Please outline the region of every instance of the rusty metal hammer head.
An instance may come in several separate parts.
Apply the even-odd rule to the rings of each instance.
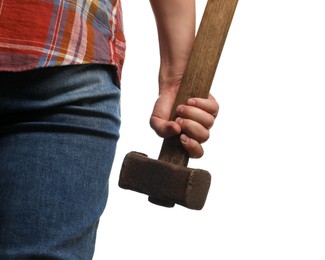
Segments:
[[[208,171],[197,169],[193,169],[177,165],[163,161],[150,159],[145,154],[134,152],[130,152],[125,157],[121,170],[119,184],[120,188],[128,189],[149,195],[149,200],[152,202],[163,206],[172,207],[175,203],[189,208],[198,210],[202,209],[205,203],[210,185],[211,180],[211,176]]]

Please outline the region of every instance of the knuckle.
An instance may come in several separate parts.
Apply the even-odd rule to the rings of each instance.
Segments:
[[[210,137],[210,132],[208,131],[204,131],[204,134],[203,132],[200,138],[199,142],[202,143],[206,142]]]
[[[212,128],[213,124],[214,125],[215,120],[214,116],[210,116],[212,117],[209,117],[209,119],[207,119],[206,127],[209,129]]]

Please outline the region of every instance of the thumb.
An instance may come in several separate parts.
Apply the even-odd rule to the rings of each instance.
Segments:
[[[181,133],[181,129],[180,125],[173,121],[169,121],[161,118],[153,114],[150,118],[150,125],[155,132],[157,133],[157,135],[163,138],[167,138]]]

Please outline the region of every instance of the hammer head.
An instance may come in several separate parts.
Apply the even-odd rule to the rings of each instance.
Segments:
[[[164,161],[150,159],[144,154],[135,152],[131,152],[126,155],[122,165],[119,181],[119,187],[132,190],[149,195],[149,201],[163,206],[172,207],[175,203],[191,209],[201,210],[204,206],[211,182],[211,177],[210,173],[204,170],[187,168],[182,166],[178,166]]]

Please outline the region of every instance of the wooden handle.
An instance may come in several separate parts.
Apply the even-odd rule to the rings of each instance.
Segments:
[[[207,98],[211,87],[214,76],[221,54],[227,35],[236,7],[238,0],[208,0],[200,25],[188,63],[182,79],[181,83],[172,112],[169,120],[175,120],[177,116],[176,112],[176,108],[178,105],[186,103],[189,98],[194,97]],[[187,166],[189,158],[187,153],[182,146],[178,136],[164,139],[160,154],[158,159],[164,161],[183,166]]]

